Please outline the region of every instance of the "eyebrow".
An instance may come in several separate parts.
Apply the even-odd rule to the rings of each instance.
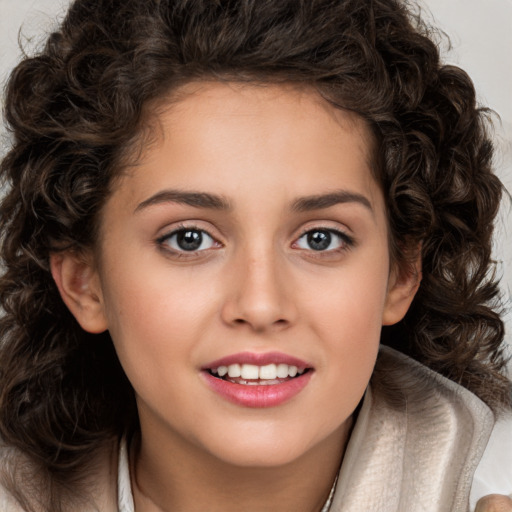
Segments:
[[[373,213],[373,210],[370,202],[364,195],[357,193],[343,190],[333,192],[324,194],[301,197],[296,200],[292,203],[292,210],[298,212],[305,212],[328,208],[338,204],[349,203],[356,203],[360,204]]]
[[[150,206],[171,202],[181,204],[185,204],[193,207],[217,210],[231,210],[231,205],[229,201],[221,196],[202,192],[188,192],[177,190],[164,190],[143,201],[136,207],[135,212],[137,212]]]
[[[142,202],[136,207],[135,212],[142,210],[150,206],[171,202],[179,204],[185,204],[194,207],[225,211],[231,210],[232,208],[230,201],[222,196],[204,192],[198,192],[174,190],[165,190],[155,194]],[[373,209],[369,200],[361,194],[344,190],[341,190],[330,193],[301,197],[292,202],[291,211],[300,212],[305,212],[328,208],[338,204],[349,203],[359,203],[373,213]]]

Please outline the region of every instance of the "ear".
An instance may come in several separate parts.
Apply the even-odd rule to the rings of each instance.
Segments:
[[[382,325],[392,325],[402,320],[409,308],[420,285],[422,277],[421,266],[421,250],[418,249],[417,254],[414,260],[407,263],[403,268],[398,268],[397,264],[390,274],[386,299],[382,321]]]
[[[88,258],[83,255],[68,251],[69,252],[55,253],[50,256],[51,273],[63,300],[70,311],[84,330],[91,333],[100,333],[107,330],[107,321],[105,315],[99,277],[92,263],[92,257]]]

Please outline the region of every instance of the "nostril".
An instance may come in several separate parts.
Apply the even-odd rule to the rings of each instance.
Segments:
[[[278,330],[286,328],[290,323],[287,319],[281,318],[273,321],[265,322],[259,322],[247,320],[243,318],[235,318],[232,323],[232,325],[243,326],[250,326],[256,331],[264,331],[268,329],[273,330],[278,329]]]

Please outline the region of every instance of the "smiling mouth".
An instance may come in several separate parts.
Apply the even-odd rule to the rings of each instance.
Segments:
[[[301,360],[289,355],[277,352],[260,354],[245,352],[247,353],[234,354],[210,363],[201,368],[206,384],[220,397],[238,406],[254,408],[270,408],[280,406],[290,401],[304,389],[310,382],[315,370],[311,365]]]
[[[296,378],[310,371],[310,368],[299,367],[282,363],[276,364],[273,363],[261,366],[250,364],[231,364],[227,366],[221,366],[207,370],[212,376],[222,380],[236,384],[251,386],[255,386],[276,385],[284,383]]]

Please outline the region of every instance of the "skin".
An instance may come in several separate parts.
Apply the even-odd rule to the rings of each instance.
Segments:
[[[484,497],[479,500],[476,506],[475,512],[512,512],[512,498],[502,495],[493,494]]]
[[[101,235],[96,252],[86,255],[61,254],[52,256],[52,272],[63,298],[83,328],[91,332],[109,331],[124,369],[135,390],[141,426],[140,442],[133,453],[133,482],[137,511],[170,510],[234,510],[255,511],[279,509],[311,511],[320,510],[329,492],[349,436],[354,411],[363,396],[377,356],[381,326],[399,321],[405,315],[420,282],[419,261],[415,272],[399,272],[389,260],[387,221],[383,196],[370,168],[372,136],[361,119],[332,107],[312,91],[290,87],[209,83],[187,85],[177,101],[163,100],[154,119],[156,137],[137,163],[126,170],[101,213]],[[228,402],[208,387],[200,369],[210,361],[244,351],[259,353],[278,351],[307,361],[314,370],[307,386],[292,399],[276,407],[250,408]],[[161,192],[171,190],[215,194],[229,204],[228,210],[184,204]],[[203,231],[202,250],[187,252],[176,246],[175,230],[185,228]],[[342,192],[342,200],[330,205],[311,204],[303,212],[294,207],[301,198]],[[328,250],[313,250],[305,234],[319,231],[332,237]]]

